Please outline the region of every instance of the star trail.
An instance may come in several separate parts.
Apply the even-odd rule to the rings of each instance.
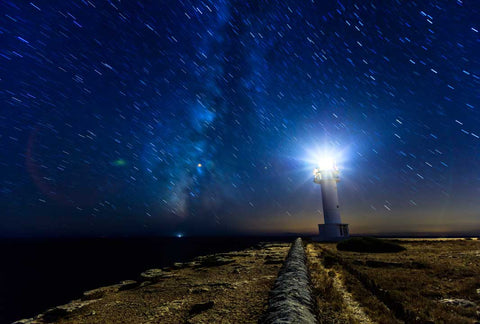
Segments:
[[[2,1],[0,5],[0,69],[1,217],[0,236],[37,235],[77,235],[259,233],[314,232],[321,217],[320,191],[313,183],[314,160],[326,149],[338,155],[341,174],[339,189],[342,216],[354,233],[409,231],[463,231],[478,227],[480,187],[480,45],[479,4],[475,1],[183,1]]]

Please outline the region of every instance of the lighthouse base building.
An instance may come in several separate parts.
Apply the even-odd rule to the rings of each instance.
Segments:
[[[337,184],[339,180],[339,172],[332,162],[331,168],[319,169],[314,169],[314,182],[321,185],[323,211],[324,217],[324,224],[318,224],[319,236],[312,238],[316,241],[339,241],[349,237],[349,231],[348,224],[343,224],[340,217],[338,197]]]

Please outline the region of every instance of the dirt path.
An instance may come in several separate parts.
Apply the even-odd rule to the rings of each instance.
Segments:
[[[350,323],[369,324],[374,323],[366,314],[364,310],[360,305],[347,290],[343,282],[342,274],[332,269],[326,269],[322,263],[320,258],[321,248],[312,244],[307,244],[306,251],[313,285],[317,301],[319,314],[318,315],[320,323]]]
[[[344,304],[345,302],[346,312],[350,313],[355,320],[359,323],[364,324],[369,324],[374,323],[366,314],[363,308],[353,297],[352,294],[348,292],[343,282],[342,275],[335,271],[335,276],[332,278],[334,287],[338,291],[339,291],[343,298]]]

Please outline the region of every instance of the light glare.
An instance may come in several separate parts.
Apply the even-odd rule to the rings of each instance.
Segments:
[[[326,157],[325,158],[321,158],[318,162],[318,166],[319,170],[324,171],[335,170],[336,168],[335,162],[332,158]]]

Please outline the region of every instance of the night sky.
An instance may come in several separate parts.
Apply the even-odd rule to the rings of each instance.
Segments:
[[[140,235],[263,234],[295,232],[316,233],[318,223],[322,222],[320,187],[312,182],[315,161],[325,155],[334,156],[340,169],[339,196],[343,221],[350,224],[351,233],[480,230],[480,4],[476,1],[295,1],[183,1],[98,1],[92,0],[30,1],[0,1],[0,236]]]

